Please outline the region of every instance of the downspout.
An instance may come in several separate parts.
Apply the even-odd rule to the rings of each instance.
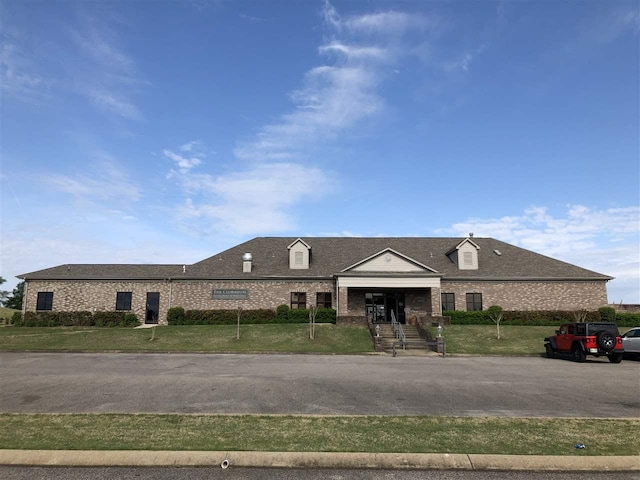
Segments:
[[[169,303],[168,308],[171,309],[172,305],[172,281],[170,277],[167,279],[169,283]]]

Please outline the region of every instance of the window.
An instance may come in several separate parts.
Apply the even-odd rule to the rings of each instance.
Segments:
[[[463,264],[466,266],[472,266],[473,264],[473,256],[472,252],[463,252]]]
[[[53,292],[38,292],[37,299],[37,303],[36,310],[52,310],[53,298]]]
[[[467,293],[466,295],[467,311],[482,311],[482,293]]]
[[[304,292],[292,292],[291,295],[291,309],[305,309],[306,307],[306,293]]]
[[[117,292],[116,297],[116,310],[131,310],[132,298],[132,292]]]
[[[331,308],[332,306],[332,293],[330,292],[318,292],[316,295],[316,306],[319,308]]]
[[[441,295],[442,311],[454,311],[455,309],[455,297],[454,293],[442,293]]]
[[[295,265],[303,265],[303,252],[301,251],[297,251],[293,254],[295,255],[295,259],[294,261]]]

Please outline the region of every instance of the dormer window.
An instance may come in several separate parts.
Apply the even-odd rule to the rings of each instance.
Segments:
[[[467,238],[446,253],[447,255],[453,263],[457,265],[459,270],[476,270],[479,268],[478,255],[479,246],[469,238]]]
[[[289,269],[309,269],[311,251],[311,247],[305,242],[299,238],[288,246],[289,254]]]

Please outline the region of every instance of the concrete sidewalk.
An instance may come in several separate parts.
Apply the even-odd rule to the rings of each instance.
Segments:
[[[0,465],[59,466],[220,466],[227,459],[229,468],[238,467],[345,468],[416,469],[510,470],[515,471],[640,471],[640,456],[545,456],[509,455],[441,454],[399,453],[340,453],[318,452],[248,452],[178,451],[110,451],[32,450],[0,450]]]

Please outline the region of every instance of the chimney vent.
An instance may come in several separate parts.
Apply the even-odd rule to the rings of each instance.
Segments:
[[[252,269],[252,254],[250,253],[246,253],[242,255],[243,265],[243,273],[250,273]]]

